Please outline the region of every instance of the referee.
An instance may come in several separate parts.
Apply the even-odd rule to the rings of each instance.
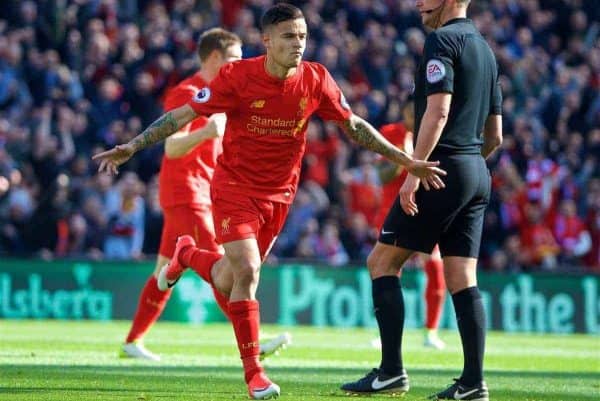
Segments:
[[[408,377],[402,363],[401,345],[404,319],[404,302],[399,278],[403,264],[416,252],[431,253],[435,244],[439,244],[445,267],[445,280],[452,297],[463,347],[464,365],[461,376],[445,390],[430,397],[435,400],[466,400],[489,401],[489,393],[483,378],[483,363],[486,321],[482,299],[477,286],[476,271],[485,209],[489,201],[491,181],[485,160],[502,142],[501,109],[502,100],[495,57],[488,45],[466,14],[469,0],[417,0],[416,4],[424,25],[430,32],[426,38],[424,52],[415,79],[416,146],[413,157],[425,160],[429,158],[440,161],[447,174],[444,189],[433,191],[419,190],[420,180],[410,174],[401,189],[399,196],[386,217],[378,242],[366,261],[372,280],[373,303],[382,343],[381,365],[357,381],[344,384],[341,388],[346,392],[360,394],[382,392],[403,393],[409,390]]]

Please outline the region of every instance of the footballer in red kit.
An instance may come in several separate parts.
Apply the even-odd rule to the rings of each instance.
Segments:
[[[142,342],[143,337],[161,314],[171,294],[170,290],[165,291],[158,289],[157,278],[159,271],[174,255],[177,238],[186,235],[191,236],[199,247],[221,255],[223,251],[216,242],[212,214],[212,203],[210,197],[210,186],[218,156],[222,150],[221,137],[225,123],[225,116],[221,114],[212,116],[208,119],[202,116],[179,129],[177,133],[166,140],[159,178],[159,198],[164,217],[159,254],[155,271],[145,284],[132,325],[121,351],[121,356],[154,360],[160,360],[159,356],[149,351]],[[200,89],[205,87],[217,74],[222,65],[242,58],[241,41],[237,35],[219,28],[215,28],[202,33],[198,46],[198,53],[202,65],[197,73],[181,82],[175,87],[167,92],[164,103],[164,110],[173,110],[187,103]],[[289,343],[291,337],[286,332],[259,345],[261,359],[270,356]],[[220,292],[214,292],[215,300],[229,319],[227,300]]]
[[[282,227],[295,194],[299,178],[301,160],[304,154],[307,119],[315,113],[325,120],[335,121],[347,135],[359,144],[405,166],[409,172],[421,178],[425,188],[439,189],[444,185],[441,179],[445,172],[436,166],[440,163],[416,160],[388,142],[366,121],[352,113],[339,88],[325,68],[318,63],[302,62],[302,56],[306,47],[307,25],[301,10],[287,3],[278,3],[267,10],[260,21],[267,55],[224,65],[216,78],[203,88],[185,105],[163,115],[142,133],[129,142],[93,156],[100,161],[99,170],[113,173],[136,152],[173,134],[178,128],[201,115],[226,112],[227,124],[223,140],[223,153],[219,156],[211,187],[216,238],[224,247],[225,255],[198,248],[192,236],[179,237],[171,262],[161,270],[158,277],[158,288],[167,289],[174,285],[186,267],[192,267],[218,292],[229,299],[228,309],[244,370],[244,377],[250,397],[254,399],[269,399],[279,396],[281,388],[267,377],[259,360],[258,336],[260,324],[259,304],[255,297],[261,265]]]
[[[215,241],[212,220],[210,194],[210,184],[216,163],[216,159],[222,148],[218,125],[224,125],[225,118],[222,114],[211,119],[201,117],[182,127],[165,142],[165,154],[162,160],[159,176],[159,199],[164,218],[159,253],[154,274],[145,283],[133,321],[120,355],[124,357],[159,360],[159,356],[148,350],[143,343],[143,337],[160,316],[172,292],[158,290],[156,279],[161,267],[173,257],[177,238],[183,235],[191,235],[200,246],[215,252],[221,250]],[[241,59],[241,41],[237,35],[219,28],[206,31],[201,36],[198,43],[198,53],[201,63],[200,70],[168,91],[164,99],[163,108],[168,111],[184,105],[196,92],[214,78],[223,64]]]
[[[396,199],[400,188],[405,180],[408,173],[406,170],[394,164],[394,165],[382,161],[378,166],[379,173],[382,186],[382,201],[375,220],[375,224],[378,229],[381,228],[389,210]],[[381,127],[380,131],[385,138],[393,144],[410,153],[412,149],[412,132],[408,132],[403,122],[387,124]]]
[[[217,250],[218,246],[214,240],[214,230],[212,222],[210,194],[210,184],[216,164],[216,160],[222,149],[221,140],[217,138],[207,139],[184,155],[180,157],[163,156],[159,177],[159,201],[165,215],[165,222],[161,239],[159,254],[170,258],[174,253],[176,239],[184,232],[192,235],[199,246],[206,249]],[[184,104],[201,88],[208,84],[198,73],[183,81],[168,93],[165,99],[164,106],[165,110],[171,110]],[[207,118],[201,117],[189,124],[181,131],[189,133],[199,129],[206,125]]]

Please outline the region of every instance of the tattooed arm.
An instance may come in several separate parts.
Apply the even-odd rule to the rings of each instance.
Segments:
[[[162,115],[140,134],[134,138],[129,142],[134,148],[136,152],[148,146],[161,141],[165,139],[179,130],[179,128],[184,126],[198,116],[191,107],[185,104],[184,106],[174,109]]]
[[[341,127],[347,135],[360,145],[368,149],[384,156],[394,162],[403,166],[412,174],[424,180],[424,184],[427,189],[429,183],[436,189],[444,186],[439,175],[446,175],[445,171],[438,168],[439,162],[432,162],[416,160],[406,153],[399,149],[388,141],[373,127],[365,120],[353,114],[349,119],[342,122]]]
[[[356,115],[352,115],[349,119],[343,122],[341,126],[345,133],[358,144],[368,149],[384,156],[390,160],[407,167],[413,161],[410,156],[392,144],[372,126],[368,122]]]
[[[185,105],[164,114],[141,133],[126,144],[118,145],[107,151],[94,155],[93,159],[99,161],[99,172],[105,171],[115,175],[118,171],[118,166],[124,163],[138,151],[146,147],[163,140],[178,131],[180,127],[184,126],[198,116],[195,112],[189,105]]]

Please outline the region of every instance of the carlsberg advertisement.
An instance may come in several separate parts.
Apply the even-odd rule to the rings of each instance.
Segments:
[[[56,262],[10,260],[0,262],[0,318],[21,319],[92,319],[97,320],[130,319],[135,311],[141,289],[154,268],[151,262],[140,263]],[[600,334],[600,314],[599,277],[591,275],[522,274],[496,274],[480,272],[478,278],[486,309],[489,329],[513,332],[585,333]],[[371,294],[371,281],[365,268],[357,267],[335,268],[311,265],[286,264],[262,267],[258,295],[261,305],[261,320],[266,323],[347,327],[375,327]],[[212,296],[212,289],[192,272],[187,272],[177,285],[162,318],[166,320],[201,323],[225,320]],[[425,277],[420,270],[406,270],[402,278],[406,310],[406,326],[410,328],[422,327],[425,313],[424,297]],[[446,297],[446,302],[441,324],[441,328],[455,328],[455,320],[450,297]]]

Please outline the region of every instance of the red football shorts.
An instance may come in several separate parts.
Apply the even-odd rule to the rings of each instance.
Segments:
[[[199,248],[211,251],[217,251],[221,249],[215,241],[215,236],[211,210],[211,206],[202,206],[198,205],[193,207],[183,206],[177,206],[163,209],[164,220],[159,253],[159,254],[170,259],[174,253],[177,237],[184,235],[191,235],[195,240]]]
[[[243,194],[217,190],[212,186],[211,193],[213,208],[213,217],[217,243],[221,244],[238,240],[253,238],[257,240],[261,257],[264,261],[283,226],[289,210],[289,204],[254,198]]]

